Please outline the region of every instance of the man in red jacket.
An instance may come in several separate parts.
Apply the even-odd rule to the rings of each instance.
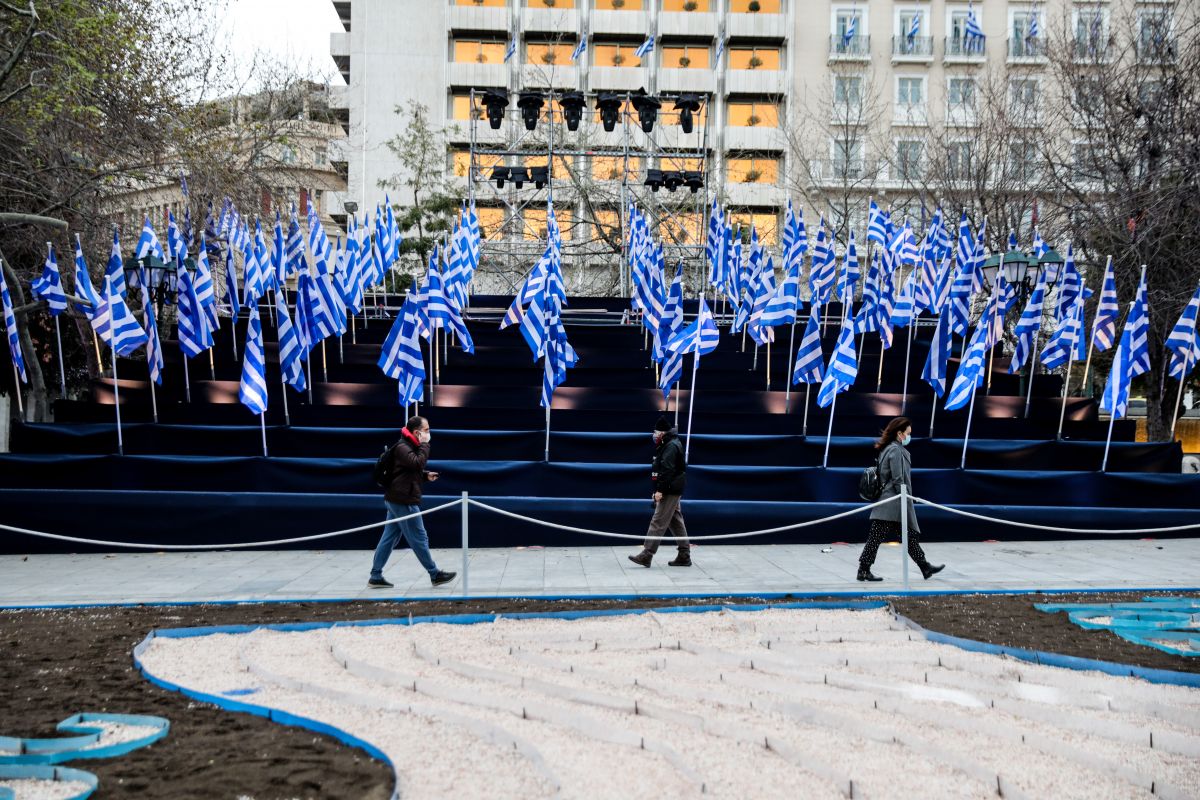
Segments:
[[[430,451],[431,434],[427,419],[413,415],[401,431],[401,438],[389,452],[391,463],[388,472],[390,479],[385,492],[385,502],[388,520],[397,520],[386,525],[375,551],[368,586],[372,588],[392,588],[393,584],[383,577],[383,570],[401,534],[429,575],[433,586],[442,585],[454,579],[457,573],[438,570],[430,551],[428,536],[421,516],[399,519],[419,512],[423,481],[437,481],[438,473],[426,469]]]

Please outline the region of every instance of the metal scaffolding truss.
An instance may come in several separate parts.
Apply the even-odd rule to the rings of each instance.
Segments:
[[[690,134],[676,124],[680,111],[670,108],[679,95],[657,95],[662,104],[651,131],[644,131],[634,104],[639,94],[628,92],[570,92],[537,88],[545,100],[537,113],[534,131],[526,129],[525,110],[510,102],[503,111],[499,129],[491,129],[482,90],[470,92],[468,197],[481,208],[503,209],[503,223],[484,237],[480,271],[501,275],[512,292],[547,244],[542,210],[552,203],[563,232],[564,273],[571,291],[585,294],[618,292],[627,297],[631,289],[626,247],[628,209],[633,202],[647,215],[653,237],[663,243],[665,259],[671,270],[682,261],[686,283],[694,290],[702,285],[705,267],[703,239],[712,159],[708,136],[708,94],[692,94],[700,103]],[[649,170],[701,173],[695,192],[681,183],[672,190],[645,185]],[[548,166],[547,180],[540,188],[529,178],[519,187],[508,178],[498,187],[495,168],[527,168]],[[577,131],[569,131],[560,100],[566,94],[582,95],[585,104]],[[601,94],[622,101],[613,131],[604,131],[596,102]]]

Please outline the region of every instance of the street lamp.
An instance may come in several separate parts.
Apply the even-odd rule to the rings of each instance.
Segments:
[[[164,303],[174,304],[177,287],[177,268],[173,262],[165,263],[155,255],[147,255],[136,259],[126,261],[124,267],[127,286],[131,288],[140,288],[144,276],[151,301],[159,307]]]

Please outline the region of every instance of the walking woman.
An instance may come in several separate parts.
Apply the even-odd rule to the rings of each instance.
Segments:
[[[901,484],[905,485],[910,498],[908,505],[908,552],[926,579],[944,569],[944,565],[933,565],[928,562],[920,545],[920,531],[911,498],[913,491],[911,475],[911,457],[906,448],[911,440],[912,428],[909,418],[897,417],[887,425],[875,446],[879,453],[879,475],[882,488],[881,500],[898,496]],[[900,502],[891,502],[871,510],[868,539],[861,555],[857,576],[857,581],[882,581],[870,571],[880,545],[886,539],[901,538]]]

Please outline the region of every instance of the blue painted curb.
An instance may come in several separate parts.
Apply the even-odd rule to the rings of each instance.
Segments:
[[[56,729],[68,733],[79,733],[84,735],[51,739],[25,739],[10,737],[0,737],[0,749],[14,751],[14,754],[0,754],[0,765],[53,765],[75,760],[109,758],[125,754],[148,745],[166,736],[169,730],[169,720],[155,716],[97,713],[79,713],[60,722]],[[99,741],[104,728],[89,723],[106,722],[157,728],[155,732],[144,737],[107,746],[91,748],[87,746]]]
[[[743,599],[800,599],[824,597],[857,598],[924,597],[973,595],[1027,595],[1031,594],[1072,595],[1141,592],[1200,592],[1200,587],[1173,587],[1040,588],[1036,589],[968,589],[873,591],[763,592],[631,594],[519,595],[423,596],[417,597],[376,595],[329,598],[309,597],[182,601],[156,601],[105,603],[0,605],[0,610],[57,610],[105,608],[173,607],[298,604],[305,603],[320,604],[385,602],[396,603],[457,602],[512,600],[557,602],[566,601],[626,601],[670,599],[698,599],[720,597]]]
[[[83,800],[93,794],[98,785],[98,778],[93,774],[83,770],[47,765],[0,765],[0,779],[12,780],[31,779],[65,782],[83,782],[87,787],[84,791],[68,796],[64,800]],[[0,800],[13,800],[15,794],[10,789],[0,788]]]

